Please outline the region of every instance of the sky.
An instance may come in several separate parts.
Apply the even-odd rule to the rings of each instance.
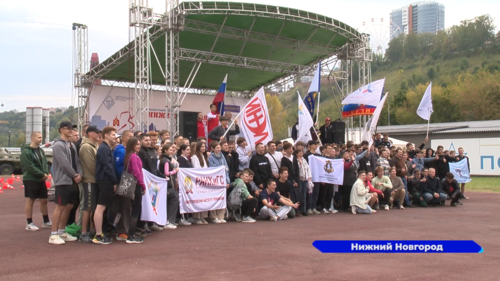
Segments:
[[[0,112],[16,109],[23,112],[27,106],[56,107],[74,105],[72,80],[72,42],[73,38],[72,23],[82,23],[88,25],[89,43],[89,61],[91,53],[97,52],[102,62],[129,42],[128,14],[129,0],[93,0],[79,1],[57,0],[24,0],[22,1],[0,1],[0,33],[3,37],[0,41],[0,81],[3,89],[0,93]],[[255,0],[247,2],[295,8],[328,16],[341,21],[355,28],[364,29],[363,22],[370,24],[372,17],[376,21],[383,18],[387,23],[391,10],[406,6],[414,1],[388,0],[356,0],[344,1],[310,0],[306,1],[286,0]],[[445,5],[445,27],[459,24],[462,19],[470,19],[483,14],[490,14],[495,20],[495,26],[500,27],[500,0],[479,0],[475,1],[453,0],[437,1]],[[165,0],[149,0],[149,6],[153,8],[155,13],[162,13],[165,9]],[[373,25],[373,29],[382,28]]]

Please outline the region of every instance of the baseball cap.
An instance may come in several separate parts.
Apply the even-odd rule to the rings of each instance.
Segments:
[[[325,121],[331,121],[331,119],[330,118],[326,118]]]
[[[68,121],[62,121],[60,124],[59,129],[66,128],[72,129],[77,128],[77,125],[72,125],[72,123]]]
[[[317,140],[309,140],[307,145],[310,146],[310,145],[319,144],[319,141]]]
[[[94,126],[89,126],[86,131],[86,135],[87,134],[91,132],[94,132],[100,134],[101,132],[101,130],[100,129],[93,125]]]

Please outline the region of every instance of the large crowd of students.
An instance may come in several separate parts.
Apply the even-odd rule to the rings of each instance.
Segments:
[[[329,118],[321,128],[323,145],[317,140],[311,140],[307,143],[299,141],[294,143],[277,141],[256,144],[254,148],[249,147],[245,139],[237,136],[240,132],[237,123],[232,130],[227,127],[230,119],[213,113],[209,122],[210,130],[198,127],[199,138],[193,143],[177,134],[171,142],[169,131],[143,133],[124,131],[119,138],[115,127],[107,126],[100,130],[94,126],[85,126],[83,139],[79,139],[78,133],[70,122],[61,122],[59,127],[60,137],[53,142],[53,164],[50,172],[43,150],[39,148],[42,138],[40,132],[33,132],[30,144],[23,145],[21,159],[24,172],[23,180],[25,189],[26,230],[33,231],[39,230],[32,220],[33,203],[40,198],[40,207],[43,218],[42,228],[51,228],[50,244],[61,244],[77,240],[83,243],[110,244],[114,240],[130,243],[143,243],[145,237],[155,231],[193,225],[220,224],[226,223],[228,219],[246,223],[254,223],[257,219],[276,221],[297,217],[344,212],[355,214],[369,214],[384,210],[445,205],[446,199],[450,200],[450,206],[462,205],[461,199],[468,199],[464,194],[465,183],[460,185],[449,171],[448,163],[468,158],[460,147],[457,156],[454,151],[444,151],[442,146],[438,146],[436,151],[430,148],[424,149],[427,139],[416,149],[409,142],[404,149],[393,146],[387,134],[374,136],[374,143],[370,148],[368,142],[339,144],[332,143],[333,135]],[[179,184],[176,176],[180,168],[202,168],[226,166],[226,186],[229,192],[238,187],[241,205],[236,212],[224,209],[188,214],[179,214]],[[151,222],[141,221],[141,201],[145,188],[142,169],[162,178],[168,179],[167,202],[167,224],[162,226]],[[318,155],[333,159],[344,159],[344,180],[342,186],[313,181],[308,159],[309,155]],[[132,174],[137,181],[134,199],[114,196],[123,170]],[[51,171],[53,180],[56,207],[50,222],[47,209],[47,189],[45,183]],[[81,227],[81,233],[78,238],[65,231],[66,225],[76,221]],[[117,212],[122,215],[110,220],[110,212]]]

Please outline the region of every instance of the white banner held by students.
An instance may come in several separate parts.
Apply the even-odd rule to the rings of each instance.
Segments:
[[[458,183],[467,183],[471,181],[470,172],[468,166],[468,159],[466,158],[458,162],[452,163],[448,163],[450,172],[453,174]]]
[[[253,150],[255,150],[255,145],[259,143],[267,144],[267,142],[273,140],[273,134],[270,119],[268,112],[267,103],[265,97],[264,88],[262,87],[247,104],[240,113],[241,117],[241,122],[239,122],[240,131],[249,146]]]
[[[224,166],[212,168],[180,168],[178,173],[179,187],[180,213],[183,214],[222,209],[226,209],[226,175]]]
[[[153,175],[147,171],[143,169],[143,178],[146,188],[145,193],[142,197],[141,221],[148,221],[157,223],[159,225],[166,225],[167,219],[167,180]]]
[[[312,181],[317,182],[333,184],[342,185],[344,178],[344,163],[343,159],[333,159],[312,155],[310,155],[308,159],[312,175]]]
[[[312,140],[312,138],[310,130],[313,125],[314,125],[313,120],[299,93],[300,92],[297,92],[298,96],[298,120],[299,128],[297,134],[297,140],[295,141],[302,141],[306,143],[310,140]]]
[[[342,102],[343,105],[348,104],[360,104],[372,106],[376,106],[379,104],[383,89],[384,89],[385,78],[378,80],[368,84],[360,88],[347,96]]]

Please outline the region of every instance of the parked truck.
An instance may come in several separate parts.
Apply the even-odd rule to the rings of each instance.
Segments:
[[[21,152],[21,148],[4,147],[0,147],[0,175],[9,175],[17,173],[18,174],[22,174],[22,169],[20,160]],[[49,167],[49,170],[52,164],[52,149],[50,145],[46,147],[42,147],[46,156]]]

